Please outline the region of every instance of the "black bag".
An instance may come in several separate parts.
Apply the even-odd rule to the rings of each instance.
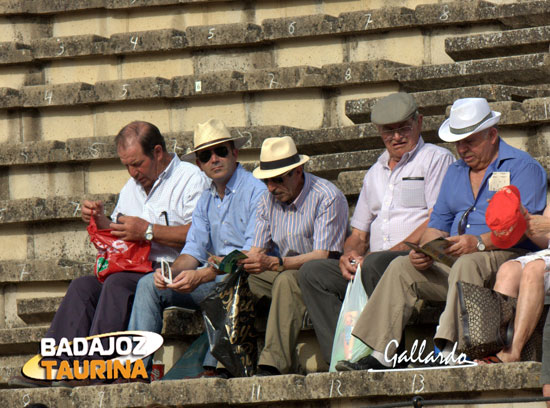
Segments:
[[[457,352],[464,353],[471,358],[478,359],[495,354],[512,343],[517,299],[503,295],[488,288],[464,282],[457,282],[457,286],[461,320],[459,325],[460,332]],[[521,361],[540,361],[542,356],[542,332],[548,309],[545,308],[535,330],[524,346],[521,355]]]
[[[202,308],[212,354],[234,377],[252,376],[256,367],[258,355],[257,334],[254,324],[256,317],[254,299],[248,284],[248,274],[242,270],[230,274],[224,281],[217,283],[214,289],[200,304]]]

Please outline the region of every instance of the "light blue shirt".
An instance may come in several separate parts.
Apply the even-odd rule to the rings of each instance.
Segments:
[[[547,179],[546,173],[540,164],[527,153],[511,146],[500,139],[498,157],[487,167],[478,195],[474,198],[470,182],[469,173],[470,169],[462,159],[450,165],[442,184],[440,192],[429,221],[428,227],[448,232],[452,236],[457,235],[458,225],[462,216],[467,209],[474,206],[468,216],[465,234],[478,235],[491,231],[485,222],[485,214],[489,201],[497,191],[489,191],[489,180],[494,172],[500,172],[509,173],[510,183],[519,189],[522,203],[531,214],[540,214],[544,210],[546,202]],[[531,241],[527,240],[515,246],[535,250],[539,249]]]
[[[225,195],[222,201],[213,184],[202,194],[193,213],[191,226],[188,233],[186,243],[180,254],[189,254],[202,263],[208,259],[208,252],[218,256],[225,256],[235,249],[242,250],[250,250],[253,241],[258,203],[260,197],[266,190],[264,183],[257,179],[239,164],[226,186]]]

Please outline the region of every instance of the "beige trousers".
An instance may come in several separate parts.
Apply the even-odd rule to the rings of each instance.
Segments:
[[[497,270],[501,264],[526,252],[496,250],[496,251],[478,252],[461,256],[451,268],[436,262],[428,270],[420,271],[413,267],[407,255],[396,258],[387,268],[360,316],[352,334],[360,339],[375,350],[384,353],[389,342],[394,339],[400,341],[403,330],[410,317],[417,299],[437,301],[446,301],[446,306],[440,318],[439,326],[434,339],[438,347],[443,347],[446,341],[454,342],[458,340],[458,325],[460,321],[456,281],[492,287]],[[387,351],[390,356],[395,352],[394,341]]]
[[[295,362],[295,354],[297,339],[302,326],[304,315],[306,310],[298,282],[298,270],[287,270],[280,273],[273,271],[266,271],[257,275],[250,275],[248,280],[251,291],[258,298],[267,297],[272,299],[268,317],[265,339],[265,346],[260,355],[258,365],[268,365],[276,368],[282,373],[289,373]]]

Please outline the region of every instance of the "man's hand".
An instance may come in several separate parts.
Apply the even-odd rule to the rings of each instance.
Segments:
[[[104,206],[102,201],[96,201],[84,200],[81,204],[81,216],[84,222],[89,223],[92,215],[95,217],[99,216],[104,215]]]
[[[533,236],[542,235],[550,232],[550,219],[546,216],[542,215],[530,214],[526,213],[525,216],[527,223],[527,236]]]
[[[120,216],[118,219],[118,223],[111,223],[110,226],[113,235],[122,239],[126,241],[139,241],[145,239],[145,233],[148,226],[149,222],[141,218],[132,216]]]
[[[412,249],[409,253],[409,259],[414,267],[418,270],[421,271],[428,269],[433,263],[433,259],[430,257],[421,252],[418,252]]]
[[[161,269],[159,268],[157,268],[154,273],[154,285],[159,289],[163,290],[167,288],[167,285],[163,278]]]
[[[174,278],[172,284],[167,284],[165,287],[183,293],[189,293],[196,289],[201,283],[213,280],[215,278],[216,274],[212,267],[202,268],[204,269],[192,270],[186,270],[182,271]]]
[[[476,252],[478,251],[477,247],[478,241],[476,236],[468,234],[461,235],[445,238],[453,244],[445,250],[445,253],[454,256],[459,256]]]
[[[253,274],[258,274],[263,272],[267,270],[276,270],[278,265],[278,258],[273,256],[269,256],[263,253],[255,252],[249,252],[247,255],[248,257],[239,261],[239,264],[243,266],[246,272]]]
[[[343,277],[347,280],[351,280],[356,272],[357,267],[362,264],[363,260],[363,256],[359,255],[356,251],[350,251],[340,257],[339,264],[340,269]],[[352,260],[354,262],[352,265]]]

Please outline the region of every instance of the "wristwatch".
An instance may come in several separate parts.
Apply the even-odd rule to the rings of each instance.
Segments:
[[[477,240],[478,240],[477,247],[478,251],[482,252],[483,251],[487,248],[486,247],[482,240],[481,236],[476,236]]]
[[[279,266],[277,268],[277,272],[282,272],[284,271],[284,267],[283,260],[280,256],[276,257],[278,258]]]
[[[153,239],[153,225],[154,224],[150,223],[147,228],[145,234],[145,239],[149,241],[152,241]]]

